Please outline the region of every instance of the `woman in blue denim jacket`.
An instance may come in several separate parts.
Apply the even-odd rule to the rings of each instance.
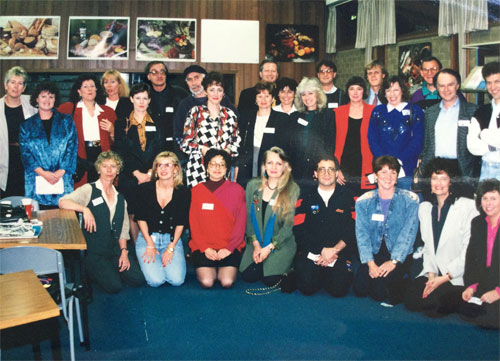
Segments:
[[[353,287],[355,294],[361,297],[369,296],[378,301],[387,301],[393,305],[402,302],[406,284],[405,276],[409,269],[411,257],[407,257],[412,251],[418,227],[418,211],[419,203],[418,196],[412,192],[396,188],[397,177],[400,170],[400,164],[394,156],[382,156],[375,159],[373,168],[379,189],[370,191],[362,195],[356,202],[356,235],[361,264],[355,277]]]

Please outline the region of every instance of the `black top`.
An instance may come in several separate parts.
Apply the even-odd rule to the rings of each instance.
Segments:
[[[351,213],[354,209],[354,201],[352,195],[347,188],[337,185],[334,192],[328,201],[327,207],[319,194],[317,188],[302,194],[297,203],[299,205],[296,209],[295,218],[295,225],[293,229],[297,246],[298,252],[306,257],[309,251],[319,255],[324,247],[333,247],[341,240],[345,242],[346,246],[338,256],[349,260],[355,248],[354,222]]]
[[[337,90],[333,93],[329,94],[325,94],[327,98],[327,108],[333,110],[333,109],[341,106],[346,104],[350,101],[349,100],[345,93],[341,89],[337,88]]]
[[[48,143],[50,144],[50,137],[52,124],[53,120],[53,116],[52,116],[48,119],[42,119],[42,123],[45,131]]]
[[[7,123],[9,143],[19,143],[19,131],[21,123],[25,121],[24,116],[22,105],[14,108],[10,107],[5,103],[5,115]]]
[[[437,252],[440,237],[451,203],[448,197],[445,201],[441,210],[440,218],[438,221],[438,207],[437,203],[433,205],[431,213],[432,217],[432,225],[434,242],[435,252]]]
[[[346,137],[344,149],[340,162],[344,175],[352,177],[361,177],[361,163],[362,165],[361,147],[360,128],[361,126],[362,118],[356,119],[349,117],[348,120],[348,129]]]
[[[173,237],[176,226],[180,225],[187,226],[189,219],[190,191],[182,185],[174,188],[171,201],[162,209],[157,201],[156,186],[156,181],[152,181],[139,186],[138,192],[141,196],[141,200],[142,206],[138,207],[135,213],[135,220],[141,220],[147,222],[149,234],[156,232],[164,234],[168,233]]]

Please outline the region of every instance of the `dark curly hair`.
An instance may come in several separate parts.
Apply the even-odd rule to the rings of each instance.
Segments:
[[[491,178],[493,179],[486,179],[480,182],[478,186],[476,194],[477,194],[476,199],[476,207],[478,211],[484,214],[484,210],[482,208],[481,204],[482,198],[486,193],[491,192],[498,192],[500,195],[500,181],[497,179]]]
[[[226,167],[226,176],[227,174],[231,168],[231,156],[225,151],[221,149],[210,148],[205,154],[203,158],[203,162],[206,169],[208,169],[208,165],[211,160],[215,157],[218,156],[222,156],[224,160]]]
[[[41,92],[47,92],[54,95],[55,97],[55,102],[54,107],[58,107],[60,99],[60,94],[58,89],[56,85],[52,82],[42,82],[37,85],[31,97],[30,102],[32,106],[37,107],[38,107],[37,99]]]
[[[455,200],[462,196],[466,196],[466,192],[460,186],[460,173],[455,162],[449,159],[437,157],[432,159],[425,167],[423,174],[424,178],[422,182],[424,186],[424,199],[432,202],[436,200],[431,190],[431,179],[433,174],[446,174],[450,178],[449,199],[453,205]]]
[[[100,105],[106,104],[106,97],[100,83],[94,75],[89,73],[84,73],[79,76],[73,85],[70,93],[69,98],[70,102],[74,104],[75,108],[77,103],[82,99],[77,91],[81,89],[83,82],[90,80],[94,82],[96,89],[96,95],[95,102]]]
[[[382,87],[381,92],[379,92],[380,100],[381,98],[382,103],[386,104],[389,102],[388,101],[385,94],[388,89],[395,83],[399,84],[400,87],[402,91],[402,101],[408,102],[410,98],[409,95],[408,89],[404,82],[402,78],[398,76],[392,76],[388,81],[384,81]]]
[[[220,86],[224,89],[225,89],[225,85],[224,81],[223,76],[221,73],[213,71],[213,72],[208,73],[204,78],[202,82],[202,84],[205,90],[210,86],[215,85],[213,84]]]

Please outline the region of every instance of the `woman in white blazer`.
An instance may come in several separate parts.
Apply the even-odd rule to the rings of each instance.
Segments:
[[[430,199],[420,204],[419,209],[420,230],[421,238],[424,243],[423,258],[423,270],[415,280],[407,295],[405,306],[412,311],[422,311],[432,317],[440,317],[458,310],[460,295],[464,287],[463,277],[466,251],[470,238],[471,220],[478,215],[474,200],[464,197],[460,197],[452,182],[458,177],[458,171],[449,160],[441,158],[434,158],[425,169],[426,178],[430,178]]]
[[[30,103],[30,96],[22,94],[26,88],[26,83],[28,79],[28,74],[22,67],[16,66],[8,70],[5,75],[4,80],[5,96],[0,99],[0,197],[5,197],[15,195],[24,195],[24,169],[21,160],[18,137],[20,125],[28,118],[38,112]]]

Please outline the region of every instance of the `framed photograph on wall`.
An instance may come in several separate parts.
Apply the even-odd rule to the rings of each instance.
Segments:
[[[0,16],[0,59],[32,59],[36,58],[45,59],[58,59],[59,53],[60,16],[52,16],[44,17],[38,16]]]
[[[398,75],[405,81],[405,85],[409,88],[416,87],[421,84],[423,80],[420,75],[420,70],[419,68],[421,59],[432,54],[432,44],[429,42],[416,44],[406,45],[399,47],[399,54]]]
[[[162,61],[179,61],[194,62],[196,59],[196,19],[164,18],[137,18],[136,51],[136,60],[141,61],[161,60]]]
[[[318,61],[319,47],[319,27],[314,25],[269,24],[268,24],[266,26],[266,57],[274,58],[276,61],[285,62],[314,62]]]
[[[68,36],[67,59],[92,59],[127,60],[129,55],[129,17],[74,17],[69,17]]]

